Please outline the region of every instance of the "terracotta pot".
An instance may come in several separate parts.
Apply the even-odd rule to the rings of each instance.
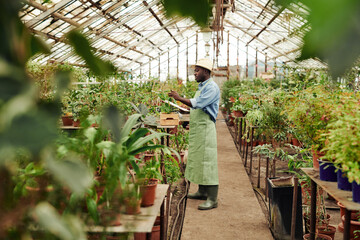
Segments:
[[[73,120],[72,116],[62,116],[62,120],[63,126],[72,126],[73,124]]]
[[[73,126],[75,127],[79,127],[80,125],[80,120],[76,120],[78,121],[73,121]]]
[[[291,140],[291,144],[295,146],[299,146],[297,147],[301,146],[301,144],[299,140],[295,138],[292,138]]]
[[[173,155],[171,155],[177,162],[179,164],[182,162],[184,162],[184,158],[185,154],[184,152],[180,152],[179,154],[181,159],[179,160],[176,155],[171,154]]]
[[[141,206],[144,207],[152,206],[154,204],[155,198],[156,189],[158,181],[157,179],[150,179],[148,184],[140,186],[141,196],[142,194],[142,199]]]
[[[174,126],[176,127],[170,129],[169,132],[171,134],[176,134],[178,131],[178,126]]]
[[[360,216],[360,211],[351,211],[351,220],[357,220]],[[346,209],[344,205],[342,203],[338,202],[337,201],[337,205],[340,207],[340,211],[341,219],[345,214],[345,209]]]
[[[232,115],[237,118],[242,117],[244,117],[244,113],[243,112],[238,110],[239,111],[232,111]]]
[[[350,238],[354,238],[356,239],[360,237],[360,232],[358,232],[354,234],[354,231],[360,231],[360,221],[354,220],[350,220]],[[342,222],[342,226],[344,226],[345,218],[345,216],[342,216],[341,218]],[[339,230],[340,232],[340,229]],[[343,230],[342,231],[343,233]]]
[[[100,220],[101,224],[105,226],[116,226],[121,225],[121,220],[120,222],[121,217],[120,213],[117,212],[112,209],[101,209],[100,211],[99,209]]]
[[[160,240],[160,217],[158,216],[155,221],[154,225],[152,229],[151,236],[151,240]],[[134,233],[134,240],[146,240],[146,233]]]
[[[319,151],[314,151],[312,148],[311,151],[313,155],[313,167],[315,170],[319,170],[319,158],[323,157],[325,155]]]
[[[324,226],[319,226],[317,229],[317,230],[319,234],[323,234],[331,237],[332,240],[334,240],[334,238],[336,231],[336,227],[331,225],[326,225],[328,226],[322,225]]]
[[[234,126],[234,117],[231,116],[233,115],[229,115],[229,121],[228,122],[229,126]]]
[[[144,156],[144,158],[143,158],[145,162],[151,160],[154,156],[154,154],[150,153],[145,153]]]
[[[317,237],[316,235],[315,240],[331,240],[333,239],[329,236],[321,234],[317,234]],[[310,238],[310,233],[308,233],[304,235],[303,238],[305,240],[309,240]]]
[[[139,214],[141,211],[141,207],[140,209],[141,203],[141,199],[124,199],[125,206],[125,210],[126,214],[133,215]]]

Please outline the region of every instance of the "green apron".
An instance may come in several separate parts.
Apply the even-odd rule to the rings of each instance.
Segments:
[[[217,140],[215,123],[211,120],[210,116],[201,109],[190,109],[190,118],[189,147],[187,164],[186,165],[185,176],[190,182],[201,185],[218,185],[219,183],[218,177],[217,156]],[[205,86],[213,80],[210,79],[201,89],[196,92],[194,98],[198,97]]]

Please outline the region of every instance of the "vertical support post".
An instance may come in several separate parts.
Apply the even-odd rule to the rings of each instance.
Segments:
[[[196,61],[194,62],[197,62],[198,58],[198,32],[196,32]]]
[[[142,65],[140,63],[140,77],[142,74]]]
[[[266,166],[265,181],[265,201],[267,201],[268,193],[268,187],[267,180],[269,176],[269,157],[267,157],[266,162]]]
[[[316,224],[316,209],[317,191],[317,183],[316,185],[315,181],[311,180],[311,209],[310,226],[310,240],[315,240],[315,236],[316,228],[315,230]]]
[[[267,59],[267,53],[265,53],[265,72],[269,71],[268,70],[268,66],[267,61],[268,57]]]
[[[294,177],[294,183],[293,196],[292,211],[291,228],[291,240],[295,240],[296,221],[297,207],[298,189],[298,178],[296,177]]]
[[[251,175],[252,170],[252,166],[253,150],[253,145],[254,131],[254,127],[251,127],[251,139],[250,154],[250,168],[249,172]]]
[[[229,53],[230,49],[229,51],[230,45],[230,34],[228,30],[228,36],[227,41],[228,39],[227,44],[227,80],[229,80],[230,74],[230,70],[229,57],[230,59]]]
[[[245,148],[247,144],[245,143],[247,143],[246,139],[244,140],[243,149],[242,157],[244,160],[245,156]],[[244,120],[244,129],[243,127],[244,131],[244,135],[245,135],[246,129],[246,120]]]
[[[213,43],[213,65],[215,68],[216,54],[216,45],[214,41],[214,39],[212,39]]]
[[[258,51],[256,47],[255,61],[255,77],[258,77]]]
[[[164,240],[166,239],[165,234],[166,236],[165,220],[165,216],[164,211],[165,213],[165,206],[164,208],[165,201],[163,201],[160,209],[160,231],[161,229],[160,236],[160,240]]]
[[[245,167],[247,167],[248,150],[249,146],[249,145],[247,140],[246,141],[245,143],[246,145],[245,161]],[[250,128],[247,134],[247,138],[248,140],[250,136]]]
[[[168,74],[167,79],[170,79],[170,51],[168,47],[168,60],[167,58],[168,62]]]
[[[177,81],[179,78],[179,45],[177,45]]]
[[[257,188],[260,188],[260,175],[261,161],[261,157],[259,154],[258,165],[258,175],[257,184]]]
[[[149,80],[151,76],[151,58],[149,58]]]
[[[240,123],[239,130],[240,128],[238,140],[239,148],[240,153],[241,153],[242,141],[242,129],[243,121],[243,117],[240,118]]]
[[[160,72],[161,74],[160,65],[161,63],[160,58],[160,54],[159,52],[158,61],[158,77],[160,81]]]
[[[237,80],[240,80],[240,75],[239,60],[239,38],[237,38]]]
[[[248,74],[248,46],[246,46],[246,77],[247,79],[249,75]]]
[[[188,62],[188,39],[187,37],[186,46],[186,80],[188,81],[189,72],[188,71],[188,65],[189,67]]]
[[[276,80],[277,77],[277,71],[276,58],[274,60],[274,76]]]
[[[346,239],[350,239],[350,225],[351,215],[351,211],[350,211],[347,209],[345,209],[345,213],[344,215],[345,219],[344,224],[344,233],[343,238],[344,240]]]

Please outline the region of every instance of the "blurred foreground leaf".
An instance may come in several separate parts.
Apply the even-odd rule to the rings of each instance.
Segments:
[[[101,60],[101,59],[93,54],[91,50],[92,49],[88,40],[78,31],[74,30],[70,32],[69,32],[67,36],[69,40],[70,45],[74,48],[75,52],[84,59],[86,63],[89,67],[91,71],[95,74],[99,76],[104,76],[111,73],[115,72],[115,68],[112,63]]]
[[[275,0],[277,4],[287,6],[292,2],[299,2],[306,5],[311,10],[307,20],[310,23],[311,29],[303,38],[304,42],[301,55],[297,60],[302,60],[316,57],[328,63],[330,71],[334,77],[342,76],[346,70],[353,66],[354,62],[360,57],[360,0],[315,0]]]
[[[44,159],[46,159],[46,165],[49,170],[55,178],[66,186],[70,188],[72,192],[76,193],[78,195],[84,194],[87,189],[92,185],[93,181],[93,175],[88,167],[78,159],[74,156],[59,160],[54,159],[54,154],[47,149],[44,154]]]
[[[60,216],[59,214],[53,206],[46,202],[40,202],[36,207],[34,211],[34,217],[40,225],[43,228],[62,240],[83,240],[87,239],[84,233],[80,219],[74,216]]]
[[[167,17],[171,17],[177,15],[177,16],[188,17],[192,18],[198,25],[202,27],[206,27],[208,24],[209,20],[209,16],[211,16],[212,12],[211,13],[212,8],[208,0],[164,0],[163,2]]]

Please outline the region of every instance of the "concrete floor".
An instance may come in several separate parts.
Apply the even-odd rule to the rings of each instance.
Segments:
[[[222,114],[219,114],[219,118],[217,122],[218,154],[219,182],[220,180],[218,200],[219,204],[218,208],[206,211],[199,211],[197,207],[201,200],[196,200],[188,199],[187,204],[181,240],[211,240],[216,239],[233,240],[237,239],[246,240],[254,239],[269,240],[273,239],[272,235],[268,227],[265,216],[262,211],[251,185],[250,181],[239,156],[231,135],[225,122],[222,118]],[[189,192],[197,192],[197,185],[191,184]]]

